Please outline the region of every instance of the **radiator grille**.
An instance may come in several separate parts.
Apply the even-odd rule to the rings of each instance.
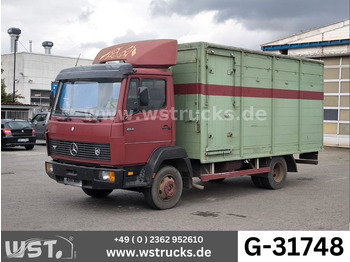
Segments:
[[[75,159],[83,159],[99,161],[107,162],[111,162],[110,151],[110,145],[108,144],[84,143],[80,142],[68,141],[57,140],[49,139],[49,147],[50,155],[54,155],[67,157]]]

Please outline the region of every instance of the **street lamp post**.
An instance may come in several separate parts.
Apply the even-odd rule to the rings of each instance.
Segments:
[[[13,83],[13,103],[15,103],[15,84],[16,78],[15,80],[16,62],[17,42],[21,33],[21,31],[19,28],[15,28],[13,27],[8,29],[8,34],[10,35],[11,39],[11,52],[15,53],[14,54],[14,66]]]

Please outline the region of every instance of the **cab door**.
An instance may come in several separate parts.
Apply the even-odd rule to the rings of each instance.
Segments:
[[[172,136],[173,122],[171,118],[171,110],[170,95],[168,91],[170,83],[166,77],[163,78],[159,77],[155,78],[147,76],[136,78],[130,78],[128,85],[127,96],[125,108],[128,113],[124,120],[125,148],[125,165],[134,165],[146,163],[151,155],[158,147],[171,145],[174,144]],[[147,87],[148,91],[148,105],[140,104],[138,97],[139,87]]]

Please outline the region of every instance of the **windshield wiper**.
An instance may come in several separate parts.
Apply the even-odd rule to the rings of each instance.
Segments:
[[[71,121],[70,115],[65,111],[62,110],[61,113],[65,116],[63,117],[58,117],[57,120],[60,121]]]
[[[70,116],[66,111],[62,111],[62,114],[69,120],[70,120]]]
[[[74,111],[74,113],[79,113],[91,115],[91,117],[97,120],[97,121],[101,122],[101,119],[95,116],[96,115],[92,113],[87,111],[82,111],[76,110],[78,111]]]

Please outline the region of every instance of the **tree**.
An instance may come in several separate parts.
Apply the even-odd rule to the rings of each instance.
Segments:
[[[13,93],[7,93],[6,90],[5,79],[3,78],[1,78],[1,102],[2,104],[9,103],[13,103]],[[22,95],[17,93],[17,90],[15,93],[15,103],[18,104],[23,104],[18,101],[18,100],[24,98]],[[2,74],[4,70],[1,67],[1,74]]]

